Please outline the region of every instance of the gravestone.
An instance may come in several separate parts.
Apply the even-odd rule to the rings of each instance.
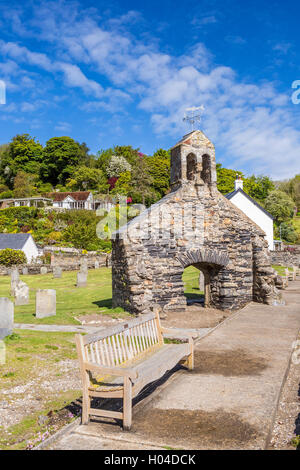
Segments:
[[[40,270],[40,272],[42,275],[47,274],[47,267],[43,266],[42,266]]]
[[[87,273],[83,272],[78,272],[77,275],[77,287],[86,287],[87,283]]]
[[[54,266],[53,269],[53,278],[61,278],[62,276],[62,268],[59,266]]]
[[[80,267],[80,272],[82,273],[86,273],[87,275],[88,271],[88,264],[86,259],[83,259],[81,262]]]
[[[95,269],[99,269],[99,265],[100,267],[99,262],[99,261],[96,260],[95,263]]]
[[[293,280],[296,281],[297,273],[297,267],[295,266],[293,266]]]
[[[27,267],[23,267],[22,272],[23,275],[28,275],[28,268]]]
[[[52,289],[39,289],[36,293],[36,318],[43,318],[53,316],[57,315],[56,314],[56,291]]]
[[[17,284],[19,280],[19,272],[17,268],[13,268],[11,271],[11,295],[15,296],[14,295],[14,291]]]
[[[27,305],[29,302],[29,289],[28,285],[24,282],[23,281],[19,281],[16,286],[15,289],[15,304],[16,306]]]
[[[10,299],[4,297],[0,297],[0,340],[11,334],[12,334],[13,330],[14,316],[14,306],[13,302],[9,300]]]

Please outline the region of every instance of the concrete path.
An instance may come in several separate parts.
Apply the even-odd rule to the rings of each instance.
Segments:
[[[119,425],[97,417],[87,426],[78,426],[49,447],[53,449],[138,449],[168,448],[183,449],[263,449],[267,447],[282,386],[288,369],[292,351],[292,344],[296,339],[300,326],[300,280],[291,283],[283,295],[286,305],[275,307],[252,303],[198,341],[195,356],[195,369],[192,373],[183,369],[176,372],[149,396],[135,405],[132,432],[123,432]]]
[[[102,330],[106,330],[107,326],[103,326],[73,325],[54,325],[56,324],[48,325],[14,323],[14,329],[22,329],[34,331],[55,332],[85,333],[95,333]],[[213,329],[209,328],[185,329],[177,328],[173,328],[175,334],[169,334],[165,335],[166,337],[173,338],[177,336],[179,337],[183,335],[187,332],[191,332],[195,334],[194,337],[199,338],[205,335]]]

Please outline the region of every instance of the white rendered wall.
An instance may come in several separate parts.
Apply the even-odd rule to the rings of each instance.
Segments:
[[[240,209],[253,221],[266,233],[266,237],[265,237],[268,242],[269,250],[273,250],[274,248],[273,222],[273,220],[251,201],[241,192],[238,192],[229,200],[234,204]]]
[[[32,237],[29,237],[22,250],[25,254],[27,258],[27,262],[29,263],[33,261],[38,255],[39,254],[38,251],[37,247]]]

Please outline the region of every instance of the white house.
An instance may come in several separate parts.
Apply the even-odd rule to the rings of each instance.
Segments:
[[[235,181],[235,190],[225,196],[228,199],[248,216],[254,222],[265,232],[267,241],[269,246],[269,250],[274,250],[273,218],[272,215],[268,212],[253,199],[247,194],[243,190],[243,182],[240,176]]]
[[[0,199],[0,209],[4,209],[10,207],[42,207],[47,205],[53,201],[49,198],[42,197],[40,196],[36,196],[38,197],[16,198],[12,198]]]
[[[74,209],[79,209],[94,210],[94,203],[93,194],[88,191],[79,191],[77,192],[59,192],[51,193],[50,197],[51,196],[53,200],[53,208],[69,209],[67,210]]]
[[[21,250],[25,253],[28,263],[30,263],[39,256],[39,252],[34,240],[31,234],[21,233],[0,233],[0,250],[8,248],[16,250]]]

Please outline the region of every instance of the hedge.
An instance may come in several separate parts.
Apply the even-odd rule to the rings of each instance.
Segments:
[[[1,250],[0,251],[0,265],[11,266],[21,264],[26,264],[27,260],[26,256],[24,252],[20,250],[16,250],[8,248]]]

